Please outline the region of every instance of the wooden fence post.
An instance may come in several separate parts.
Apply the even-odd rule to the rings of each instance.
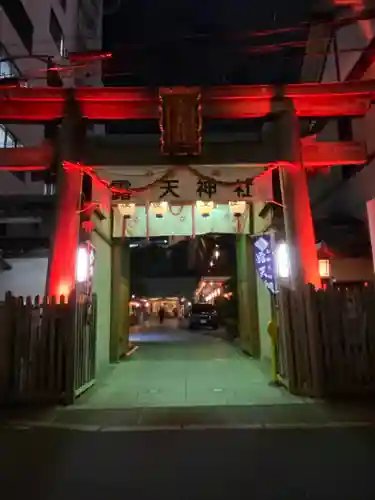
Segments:
[[[76,327],[77,293],[75,289],[69,296],[67,306],[64,317],[65,354],[65,365],[66,369],[65,374],[65,393],[63,403],[66,405],[73,404],[75,399],[75,379],[76,361],[75,357],[76,353],[75,345],[76,341]]]
[[[304,300],[306,320],[307,346],[309,353],[311,373],[310,386],[311,384],[311,396],[320,397],[323,395],[323,351],[322,340],[323,340],[319,322],[320,314],[318,307],[317,293],[318,292],[313,285],[306,285],[303,291],[304,293]]]
[[[295,354],[293,346],[293,338],[294,336],[293,327],[290,299],[291,291],[286,288],[282,287],[281,288],[279,293],[280,305],[279,313],[280,311],[281,334],[279,337],[279,341],[284,343],[285,356],[286,360],[287,382],[289,391],[293,394],[298,394],[298,389]]]
[[[4,401],[8,397],[11,387],[13,359],[12,350],[13,321],[13,315],[14,299],[11,292],[6,292],[5,301],[0,318],[2,325],[0,329],[0,401]]]

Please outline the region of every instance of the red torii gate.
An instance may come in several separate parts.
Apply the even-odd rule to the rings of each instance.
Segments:
[[[282,89],[284,97],[292,100],[297,117],[320,117],[363,116],[367,111],[371,102],[375,97],[375,80],[368,81],[318,84],[297,84],[287,85]],[[150,119],[158,119],[160,106],[159,89],[127,87],[118,88],[86,87],[73,89],[74,97],[80,106],[82,117],[96,121]],[[277,95],[278,89],[272,86],[226,86],[200,89],[201,95],[202,117],[214,119],[239,119],[263,117],[277,110],[272,102]],[[29,88],[0,86],[0,122],[42,122],[62,118],[64,114],[64,105],[66,97],[66,90],[60,88],[42,87]]]
[[[292,279],[295,286],[304,282],[319,286],[320,282],[314,232],[306,176],[302,162],[302,142],[299,133],[298,117],[314,117],[365,116],[375,96],[375,80],[358,82],[287,85],[282,89],[283,97],[279,97],[279,89],[269,86],[234,86],[199,89],[202,118],[228,118],[232,119],[255,118],[266,116],[272,112],[280,116],[279,132],[285,146],[283,153],[281,173],[286,234],[292,253],[293,262]],[[84,88],[72,89],[0,87],[0,122],[38,123],[65,117],[65,107],[68,95],[79,105],[81,117],[94,121],[152,119],[158,119],[160,114],[160,95],[158,89],[133,88]],[[57,216],[57,227],[50,265],[49,291],[53,296],[68,292],[74,286],[76,249],[78,243],[79,227],[78,204],[81,187],[81,174],[75,169],[62,173],[60,180],[60,198]],[[24,170],[29,165],[17,165]],[[342,163],[348,163],[348,158],[343,158]],[[7,154],[17,155],[17,150]],[[323,164],[326,158],[320,158]]]

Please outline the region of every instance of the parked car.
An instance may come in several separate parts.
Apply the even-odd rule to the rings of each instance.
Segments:
[[[219,327],[218,315],[217,311],[213,305],[205,303],[197,303],[192,305],[189,315],[189,329],[207,328],[211,328],[215,330]]]

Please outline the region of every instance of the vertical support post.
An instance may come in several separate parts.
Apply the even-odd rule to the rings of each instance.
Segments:
[[[284,215],[286,238],[289,247],[290,257],[291,286],[295,288],[302,284],[310,283],[317,287],[321,286],[315,237],[306,174],[302,162],[302,153],[299,124],[292,102],[285,99],[285,110],[280,113],[278,119],[278,128],[280,151],[280,159],[291,164],[280,168],[280,177]]]
[[[73,289],[75,285],[75,272],[77,248],[79,243],[80,210],[82,179],[82,175],[80,171],[74,169],[65,171],[61,161],[66,160],[73,162],[80,161],[82,148],[84,143],[85,127],[80,111],[79,104],[75,101],[73,91],[69,89],[65,106],[65,114],[58,139],[57,197],[54,232],[51,245],[47,283],[47,295],[68,295]]]
[[[15,300],[11,292],[7,292],[5,296],[5,302],[2,310],[1,321],[0,350],[0,403],[5,401],[11,390],[12,380],[14,376],[12,372],[14,363],[12,346],[16,337],[16,332],[13,325],[14,317],[14,302]]]
[[[77,250],[79,241],[79,222],[80,218],[78,213],[79,209],[81,188],[81,173],[77,170],[65,171],[60,166],[57,181],[57,199],[56,210],[55,231],[50,254],[48,285],[48,295],[53,296],[68,295],[73,290],[75,282],[75,271]]]
[[[260,356],[259,319],[258,315],[257,286],[256,273],[252,243],[250,237],[245,234],[238,234],[236,238],[237,276],[238,315],[238,327],[240,338],[241,349],[248,354],[256,358]],[[250,220],[253,220],[252,211],[250,209]]]
[[[77,305],[77,298],[76,289],[69,296],[65,311],[63,326],[63,332],[65,339],[64,345],[65,347],[64,353],[65,357],[65,390],[63,402],[64,405],[73,405],[76,397],[76,380],[77,362],[78,360],[76,355],[77,329],[76,313]]]
[[[117,238],[113,240],[112,251],[112,269],[111,312],[110,362],[116,362],[129,351],[129,331],[130,325],[129,310],[130,288],[130,249],[127,243],[122,240]]]
[[[366,203],[368,222],[369,231],[372,250],[373,268],[373,272],[375,273],[375,199],[372,199]]]

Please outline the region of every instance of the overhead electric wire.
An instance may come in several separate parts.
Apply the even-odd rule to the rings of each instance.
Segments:
[[[288,33],[304,31],[315,25],[330,25],[334,28],[338,28],[355,23],[362,20],[369,20],[375,18],[375,8],[373,9],[365,9],[362,13],[342,16],[336,19],[330,20],[321,19],[317,20],[304,21],[294,26],[286,26],[277,28],[258,30],[251,30],[247,32],[240,32],[230,31],[219,34],[219,36],[228,36],[234,39],[243,38],[256,38],[279,35],[283,35]],[[184,34],[180,38],[176,37],[164,38],[163,43],[175,43],[179,40],[185,40],[209,38],[213,38],[217,35],[213,35],[207,32]],[[148,42],[127,43],[123,41],[124,48],[133,48],[137,46],[144,49],[148,44],[151,48],[156,42],[152,40]],[[51,38],[45,38],[45,39],[34,37],[34,43],[51,43]],[[100,41],[99,36],[85,36],[86,41],[94,40],[95,41]],[[3,39],[2,42],[7,47],[15,46],[19,47],[21,44],[7,43]],[[64,37],[65,42],[71,40],[76,42],[76,36]]]
[[[305,48],[308,42],[298,41],[300,42],[284,42],[277,44],[271,44],[254,47],[246,53],[250,55],[258,56],[261,55],[274,54],[275,52],[284,51],[292,49],[300,49]],[[61,72],[72,72],[76,70],[86,68],[93,62],[97,62],[97,60],[92,61],[88,61],[87,64],[57,66],[49,69]],[[358,52],[363,53],[375,54],[375,48],[369,47],[354,47],[352,48],[346,48],[339,51],[339,54],[350,53],[354,53]],[[27,73],[21,76],[20,79],[33,80],[44,79],[45,75],[42,73],[47,73],[48,68],[39,68],[35,74],[31,73]],[[106,71],[102,71],[101,76],[111,78],[129,76],[133,76],[137,73],[130,71],[116,72]],[[309,57],[314,56],[321,57],[326,55],[326,52],[322,51],[308,52]],[[292,54],[284,54],[283,59],[291,59],[296,57],[300,57],[300,54]]]
[[[306,48],[309,40],[290,40],[247,47],[242,46],[240,42],[247,42],[250,37],[261,38],[300,32],[308,29],[315,24],[327,24],[337,28],[366,19],[371,19],[375,17],[375,9],[368,9],[359,14],[343,16],[335,20],[320,20],[304,21],[296,26],[292,26],[239,33],[225,33],[212,35],[208,33],[200,33],[185,35],[177,39],[166,39],[159,41],[159,48],[154,43],[150,42],[123,44],[130,52],[141,48],[144,52],[148,47],[154,54],[161,49],[166,48],[168,43],[173,43],[174,48],[178,42],[189,40],[205,40],[212,44],[225,46],[225,51],[231,53],[243,53],[256,56],[276,53],[282,51],[289,51],[283,57],[288,60],[301,55],[289,52],[294,49],[300,50]],[[85,68],[98,59],[78,64],[64,65],[56,63],[52,70],[67,72]],[[135,76],[137,72],[128,70],[120,72],[104,70],[100,74],[105,78],[112,78],[124,76]],[[31,72],[20,76],[20,80],[36,80],[45,78],[40,73],[47,72],[47,68],[39,68],[35,74]],[[123,50],[117,47],[112,53],[112,57],[106,61],[115,66],[120,54],[123,62]],[[359,47],[341,49],[338,53],[364,52],[368,51],[375,52],[373,48]],[[325,56],[327,52],[321,51],[309,52],[309,56]],[[9,56],[0,60],[9,60],[31,56],[30,55]],[[31,58],[42,59],[50,56],[34,54]],[[80,52],[83,56],[94,52],[89,50]],[[327,37],[322,37],[315,40],[327,41]],[[97,36],[92,38],[97,40]],[[216,47],[211,45],[211,49]]]

